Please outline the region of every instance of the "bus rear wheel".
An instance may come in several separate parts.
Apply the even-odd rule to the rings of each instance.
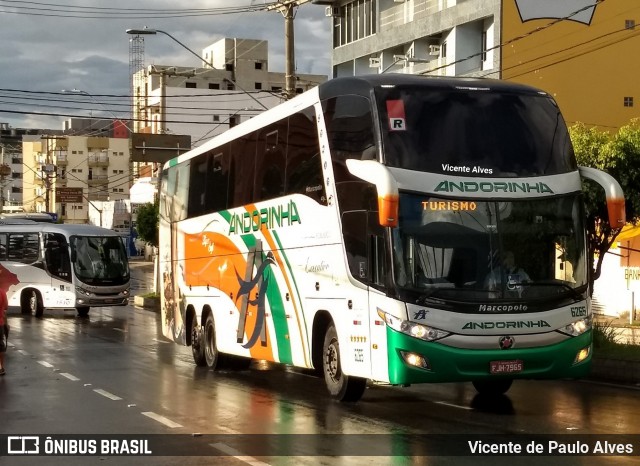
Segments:
[[[325,337],[323,347],[323,358],[322,363],[325,382],[331,396],[339,401],[348,402],[354,402],[359,400],[362,396],[366,388],[366,379],[355,377],[345,375],[342,371],[341,366],[339,344],[335,327],[332,323],[328,328]]]
[[[192,319],[190,332],[191,336],[192,353],[195,364],[200,367],[203,367],[207,366],[207,360],[205,356],[205,349],[203,333],[203,327],[200,327],[197,323],[196,318]]]
[[[204,354],[206,365],[213,370],[220,369],[224,358],[222,356],[217,349],[215,334],[215,326],[213,316],[208,313],[202,332],[202,344],[204,348]]]
[[[480,395],[495,396],[502,395],[507,392],[513,383],[513,379],[497,379],[493,380],[476,380],[472,382],[473,386]]]
[[[34,290],[29,290],[22,294],[21,299],[21,314],[35,314],[36,317],[41,317],[43,314],[43,307],[40,300],[38,292]]]
[[[80,307],[76,308],[78,316],[83,317],[84,317],[88,316],[90,308],[90,307],[86,306],[88,307]]]

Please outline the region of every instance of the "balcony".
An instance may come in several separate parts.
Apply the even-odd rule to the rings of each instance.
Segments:
[[[57,151],[53,154],[55,155],[56,165],[61,166],[67,166],[68,162],[68,159],[67,152],[59,152]]]
[[[89,167],[109,167],[109,156],[105,153],[94,153],[89,155],[87,161]]]
[[[101,185],[108,184],[108,175],[92,175],[88,180],[88,185],[91,186],[96,186]]]

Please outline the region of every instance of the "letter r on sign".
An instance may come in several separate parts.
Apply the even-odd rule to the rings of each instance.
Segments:
[[[390,118],[390,127],[392,131],[404,131],[406,128],[405,119],[403,118]]]

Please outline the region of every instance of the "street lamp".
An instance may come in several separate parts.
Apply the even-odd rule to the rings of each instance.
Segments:
[[[155,35],[159,33],[163,34],[167,36],[199,59],[213,69],[216,69],[213,64],[202,57],[195,52],[172,35],[165,31],[157,29],[147,28],[146,27],[142,29],[127,29],[125,33],[132,35]],[[267,108],[264,104],[257,99],[251,94],[241,87],[233,80],[229,78],[225,78],[236,88],[240,90],[246,94],[259,104],[262,108],[266,110]]]
[[[69,90],[65,89],[62,89],[61,92],[66,94],[70,94],[83,95],[89,97],[92,101],[98,105],[105,111],[111,114],[115,120],[122,121],[123,119],[119,117],[111,110],[105,107],[101,102],[97,101],[93,95],[83,90],[78,89],[74,88]],[[125,128],[129,131],[130,134],[134,132],[129,128],[127,124],[124,124]]]

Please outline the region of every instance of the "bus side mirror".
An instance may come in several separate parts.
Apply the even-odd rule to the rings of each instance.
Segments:
[[[351,174],[376,186],[378,201],[379,222],[382,227],[395,227],[398,225],[399,211],[399,195],[397,182],[387,167],[376,161],[371,160],[346,159],[347,168]]]
[[[625,203],[624,194],[622,189],[618,182],[612,177],[606,173],[600,170],[588,167],[580,166],[578,171],[582,177],[592,180],[599,184],[605,191],[610,228],[621,228],[626,224]]]

